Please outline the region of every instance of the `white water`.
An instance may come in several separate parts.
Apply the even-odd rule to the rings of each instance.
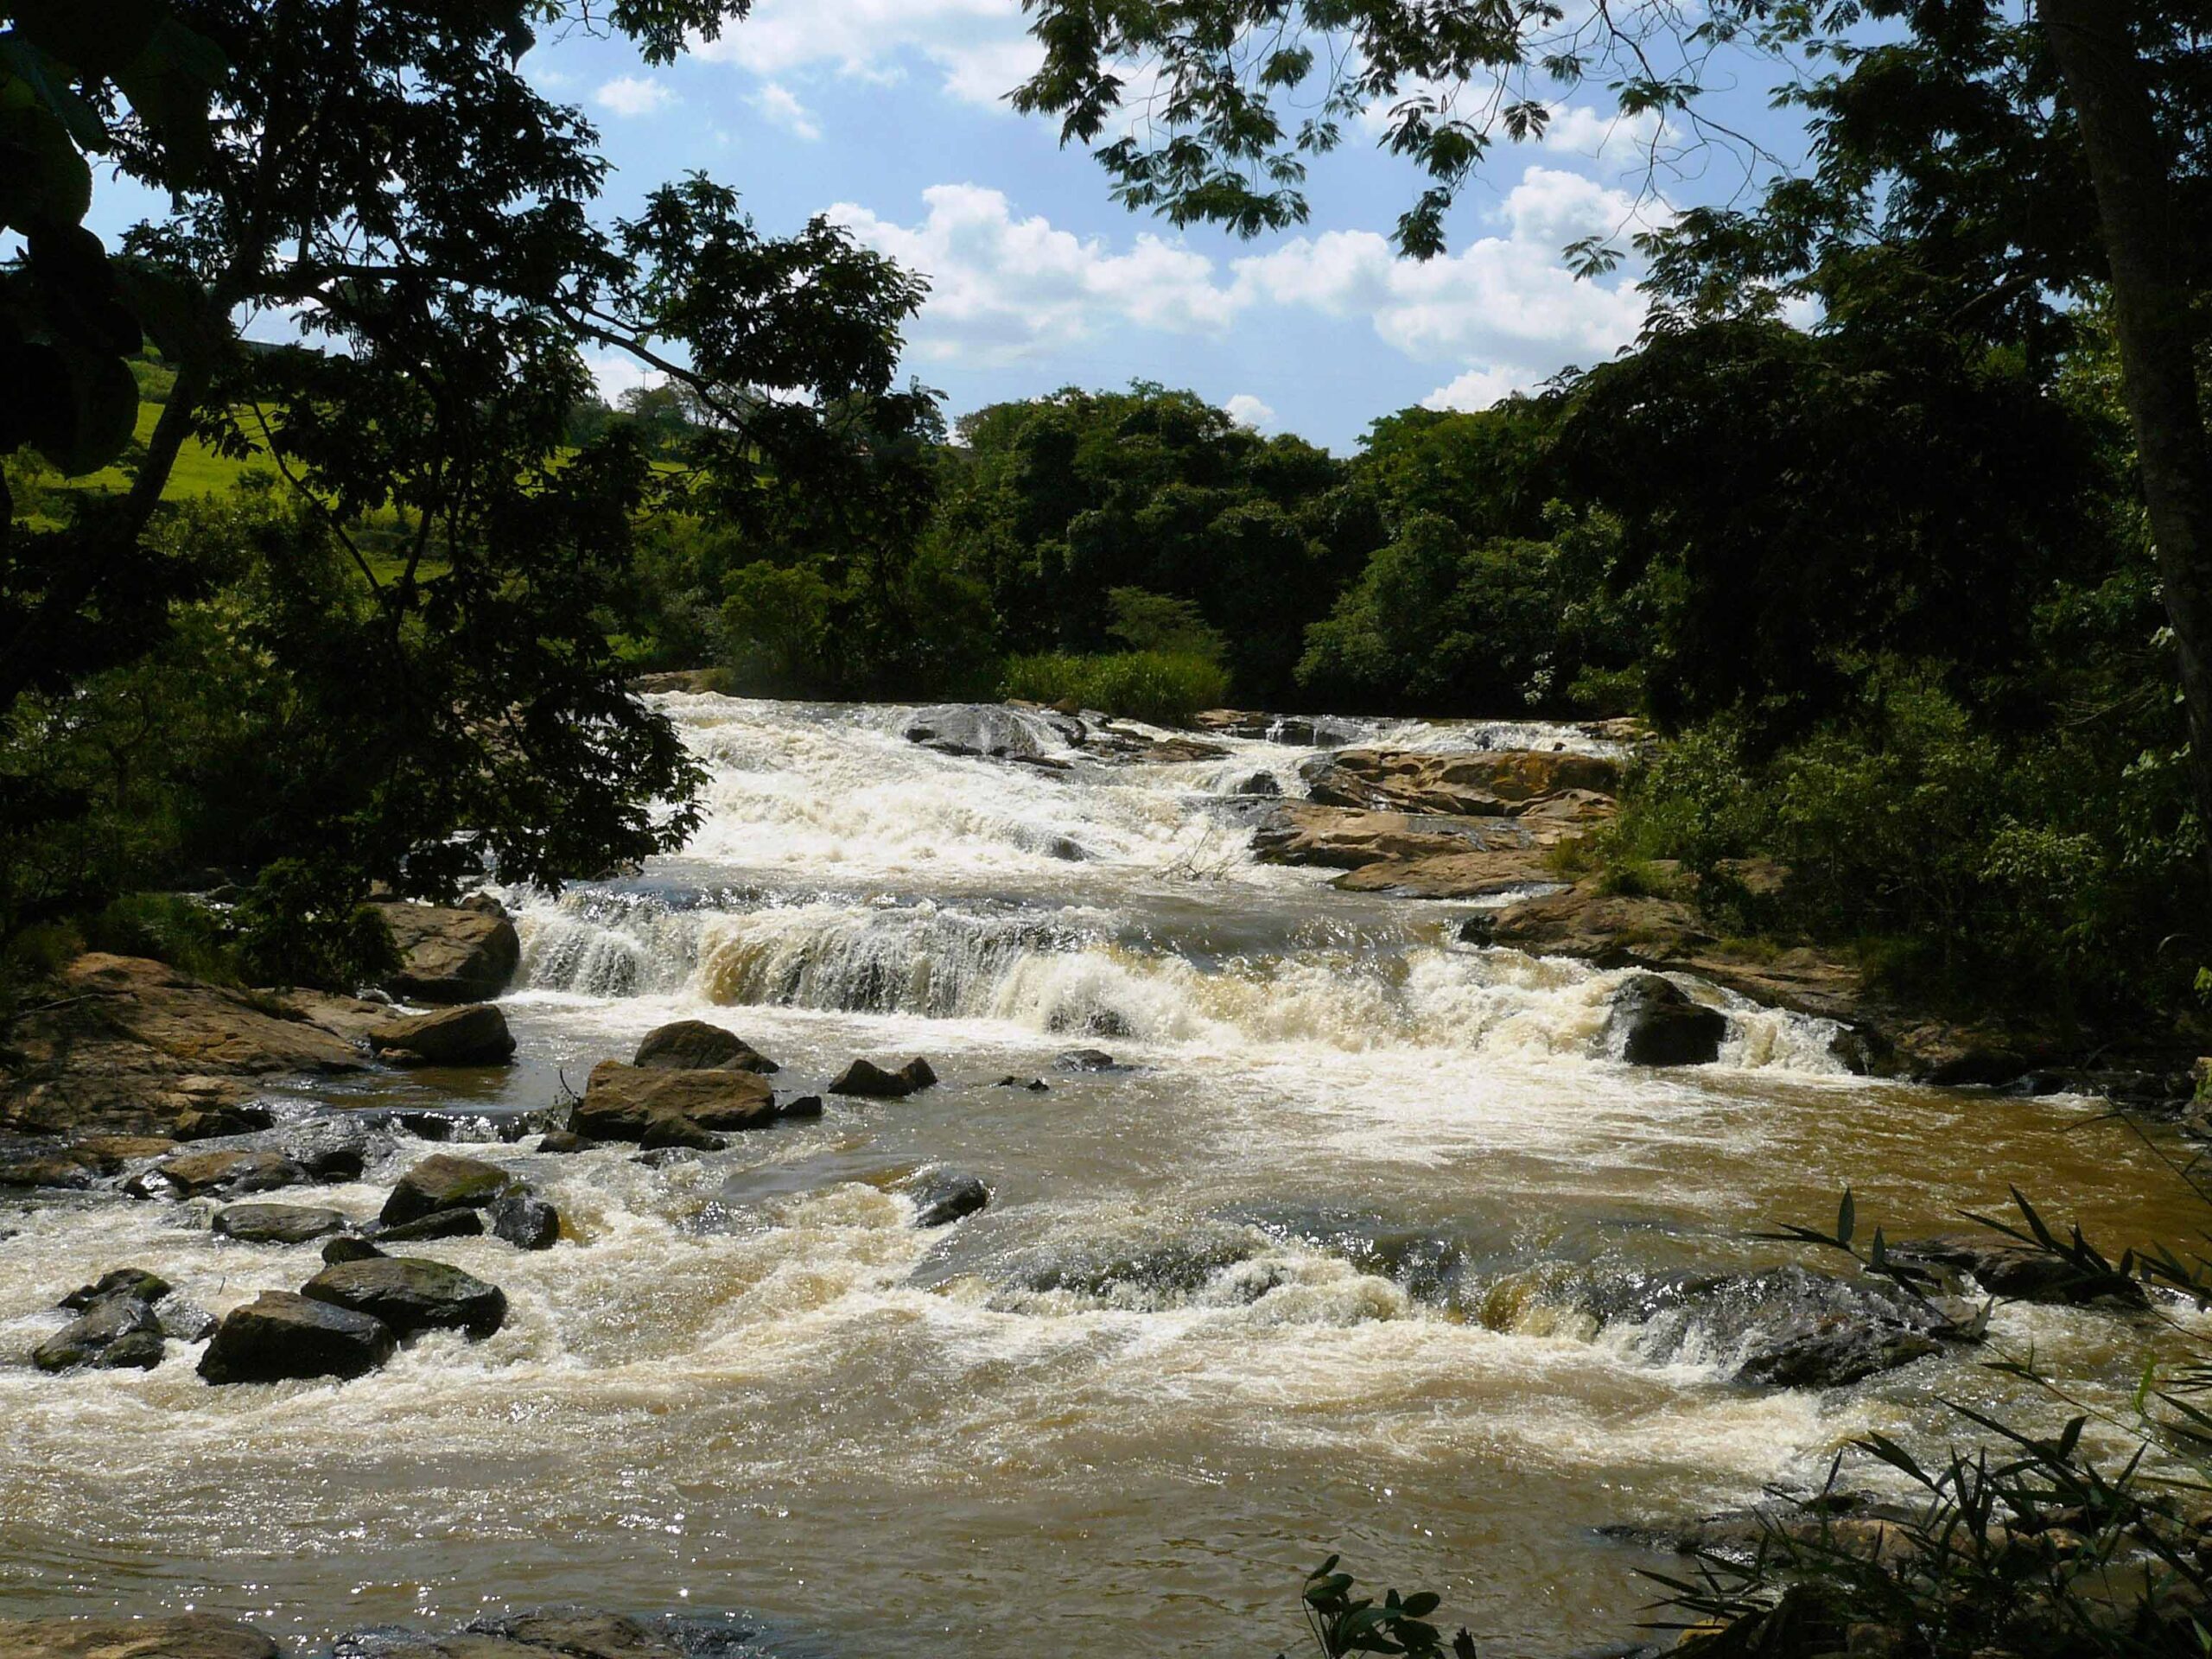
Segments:
[[[2116,1129],[2068,1134],[2083,1103],[2010,1101],[1866,1083],[1840,1071],[1824,1027],[1689,985],[1731,1016],[1720,1065],[1657,1074],[1620,1065],[1605,1037],[1613,974],[1455,943],[1465,907],[1334,893],[1321,874],[1256,864],[1228,791],[1262,770],[1295,795],[1303,749],[1237,741],[1220,761],[1042,769],[937,754],[903,741],[904,712],[677,697],[669,703],[711,771],[709,819],[683,855],[553,901],[519,895],[526,983],[506,1000],[520,1063],[491,1081],[429,1074],[352,1086],[354,1103],[533,1109],[668,1018],[714,1018],[785,1063],[779,1091],[814,1092],[850,1058],[928,1055],[944,1083],[906,1102],[853,1103],[660,1169],[612,1148],[565,1160],[497,1143],[467,1149],[512,1165],[563,1211],[572,1237],[537,1256],[477,1240],[421,1247],[505,1287],[514,1314],[489,1342],[430,1338],[358,1383],[209,1390],[178,1357],[152,1374],[38,1376],[19,1359],[58,1324],[53,1298],[113,1265],[147,1265],[213,1312],[306,1277],[313,1255],[213,1240],[209,1209],[70,1198],[1,1217],[0,1612],[200,1605],[254,1614],[304,1647],[377,1620],[449,1626],[482,1609],[575,1602],[638,1611],[754,1610],[791,1653],[1007,1656],[1058,1648],[1257,1654],[1293,1642],[1297,1577],[1328,1552],[1404,1587],[1434,1587],[1497,1654],[1554,1655],[1633,1634],[1650,1558],[1596,1536],[1597,1525],[1693,1515],[1804,1480],[1866,1427],[1924,1440],[1943,1421],[1938,1396],[1993,1399],[2002,1385],[1953,1357],[1834,1393],[1738,1388],[1725,1342],[1594,1324],[1572,1294],[1592,1277],[1791,1259],[1745,1236],[1777,1221],[1824,1219],[1846,1180],[1898,1237],[2026,1181],[2061,1211],[2140,1238],[2171,1215],[2151,1160]],[[2126,1390],[2130,1340],[2111,1315],[2035,1309],[1999,1325]],[[982,1176],[992,1205],[947,1230],[917,1232],[899,1178],[938,1163]],[[1440,747],[1586,742],[1551,728],[1368,727],[1382,741]],[[423,1145],[385,1135],[366,1177],[327,1200],[365,1217]],[[1089,1075],[1052,1069],[1071,1046],[1105,1048],[1127,1069]]]

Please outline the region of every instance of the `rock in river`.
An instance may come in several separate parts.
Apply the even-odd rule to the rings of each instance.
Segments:
[[[213,1217],[213,1234],[245,1243],[295,1245],[346,1231],[350,1224],[345,1214],[327,1208],[267,1204],[238,1204],[227,1206]]]
[[[263,1192],[310,1183],[311,1173],[301,1164],[276,1152],[265,1150],[218,1150],[181,1154],[155,1166],[149,1173],[186,1197]],[[131,1191],[148,1195],[158,1190],[152,1179],[140,1177],[130,1185]]]
[[[1656,974],[1642,973],[1631,976],[1614,994],[1607,1029],[1608,1040],[1617,1033],[1621,1035],[1623,1057],[1630,1065],[1668,1066],[1707,1064],[1716,1061],[1727,1029],[1726,1017],[1718,1010],[1697,1003],[1673,982]]]
[[[381,1365],[394,1351],[397,1340],[390,1325],[367,1314],[287,1292],[269,1291],[226,1316],[199,1363],[200,1376],[214,1384],[271,1382],[299,1378],[359,1376]]]
[[[447,1004],[476,1002],[498,995],[505,988],[519,961],[519,939],[512,923],[497,907],[447,907],[394,901],[378,904],[376,908],[391,931],[403,961],[402,971],[385,982],[392,994],[412,1001]]]
[[[302,1294],[308,1300],[374,1318],[402,1338],[426,1329],[461,1329],[479,1338],[493,1333],[504,1323],[508,1306],[503,1292],[459,1268],[423,1258],[387,1256],[328,1266],[304,1286]]]
[[[387,1021],[369,1032],[366,1039],[372,1051],[381,1055],[410,1057],[404,1064],[440,1066],[460,1066],[502,1064],[512,1056],[516,1045],[502,1011],[490,1004],[449,1008]]]
[[[986,1208],[990,1199],[989,1190],[979,1178],[962,1171],[931,1169],[920,1172],[899,1185],[917,1206],[912,1225],[919,1229],[931,1229],[945,1225]]]
[[[522,1190],[522,1183],[508,1172],[494,1165],[455,1154],[438,1154],[421,1160],[401,1178],[384,1205],[379,1219],[387,1226],[401,1226],[445,1210],[480,1208]]]
[[[31,1359],[40,1370],[51,1372],[88,1367],[151,1370],[162,1363],[164,1335],[154,1310],[144,1302],[120,1294],[99,1302],[35,1350]]]
[[[2115,1270],[2078,1266],[2062,1257],[1995,1235],[1958,1234],[1906,1242],[1890,1246],[1890,1259],[1901,1264],[1970,1274],[1987,1294],[2009,1300],[2053,1304],[2105,1303],[2131,1308],[2148,1305],[2142,1283]]]
[[[550,1249],[559,1241],[562,1219],[553,1205],[536,1198],[518,1195],[499,1199],[482,1211],[494,1236],[522,1249],[533,1251]]]
[[[855,1058],[837,1078],[830,1084],[828,1092],[842,1096],[874,1098],[900,1098],[930,1084],[916,1080],[925,1071],[930,1083],[935,1082],[934,1072],[928,1072],[927,1063],[917,1058],[896,1072],[888,1071],[864,1058]]]
[[[0,1659],[278,1659],[279,1650],[272,1640],[251,1628],[200,1613],[168,1618],[87,1619],[74,1616],[0,1622]]]
[[[640,1141],[658,1117],[678,1116],[708,1130],[740,1130],[766,1127],[776,1119],[772,1090],[762,1077],[752,1071],[730,1070],[674,1071],[627,1065],[609,1059],[593,1068],[583,1098],[572,1113],[571,1130],[596,1140]]]
[[[777,1072],[781,1067],[727,1029],[697,1020],[686,1020],[657,1027],[642,1040],[632,1063],[637,1067],[669,1070],[729,1069],[768,1074]]]

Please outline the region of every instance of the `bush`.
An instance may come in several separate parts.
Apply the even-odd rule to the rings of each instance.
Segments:
[[[180,893],[140,893],[118,896],[85,925],[86,940],[92,949],[113,954],[159,960],[200,979],[232,985],[240,982],[238,963],[222,918],[206,906]]]
[[[1056,652],[1009,658],[1006,665],[1001,695],[1045,703],[1071,700],[1083,706],[1160,725],[1184,725],[1200,709],[1224,706],[1229,696],[1229,675],[1221,666],[1199,656],[1155,652],[1084,655]]]

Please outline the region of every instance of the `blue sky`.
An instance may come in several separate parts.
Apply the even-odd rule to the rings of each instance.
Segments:
[[[523,66],[546,92],[588,113],[615,168],[602,211],[625,213],[654,185],[696,168],[739,189],[764,231],[788,231],[823,212],[932,281],[931,300],[909,334],[907,368],[945,395],[950,414],[1071,384],[1110,388],[1140,378],[1190,387],[1265,431],[1294,431],[1343,452],[1376,416],[1415,403],[1476,408],[1573,365],[1601,361],[1634,336],[1643,311],[1630,265],[1603,282],[1574,282],[1560,262],[1566,242],[1665,210],[1643,195],[1637,131],[1608,118],[1602,87],[1566,96],[1541,145],[1500,145],[1454,214],[1450,255],[1423,265],[1391,257],[1384,238],[1417,188],[1414,175],[1360,132],[1313,169],[1309,226],[1251,242],[1131,214],[1109,200],[1106,176],[1085,151],[1060,149],[1050,123],[1014,115],[1002,99],[1034,61],[1018,0],[757,0],[752,16],[670,67],[647,68],[625,42],[578,32],[542,41]],[[1765,112],[1766,67],[1742,65],[1726,114],[1785,155],[1802,147],[1793,123]],[[1737,156],[1704,151],[1666,189],[1672,206],[1729,194],[1743,180]],[[119,229],[132,203],[111,192],[95,209],[99,229]],[[626,364],[605,363],[601,380],[613,391],[635,380]]]

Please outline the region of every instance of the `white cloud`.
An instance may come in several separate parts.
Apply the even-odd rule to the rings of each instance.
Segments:
[[[1274,408],[1255,395],[1248,393],[1237,393],[1228,398],[1222,407],[1240,425],[1261,430],[1272,425],[1276,418]]]
[[[1549,105],[1550,118],[1541,143],[1545,149],[1566,156],[1596,160],[1619,160],[1633,162],[1643,160],[1663,130],[1658,111],[1645,111],[1632,115],[1583,105]]]
[[[1113,321],[1170,333],[1217,333],[1230,322],[1243,303],[1233,289],[1216,283],[1213,260],[1151,233],[1141,233],[1128,252],[1113,252],[1101,239],[1082,239],[1039,216],[1016,219],[1003,192],[969,184],[943,184],[924,191],[928,216],[918,226],[903,226],[851,203],[834,206],[828,213],[864,242],[931,279],[931,296],[910,334],[918,355],[1003,365],[1089,337]]]
[[[749,100],[770,123],[785,128],[801,139],[811,143],[821,138],[821,130],[799,99],[779,83],[768,82]]]
[[[649,76],[621,76],[601,84],[594,95],[596,102],[616,117],[634,118],[651,115],[678,101],[676,93],[664,83]]]
[[[646,368],[627,354],[611,353],[587,357],[586,366],[594,378],[600,396],[609,404],[617,404],[625,392],[641,387],[658,386],[664,382],[665,375]]]
[[[1000,365],[1047,353],[1120,326],[1186,335],[1219,334],[1258,308],[1274,308],[1368,322],[1384,342],[1409,358],[1462,375],[1434,395],[1454,408],[1532,387],[1564,364],[1601,361],[1637,336],[1646,310],[1628,269],[1603,282],[1578,281],[1560,262],[1560,247],[1583,234],[1612,235],[1637,219],[1632,198],[1573,173],[1532,165],[1495,208],[1496,232],[1426,263],[1399,258],[1378,232],[1340,230],[1292,238],[1269,251],[1223,264],[1180,243],[1141,232],[1126,247],[1074,235],[1039,215],[1018,217],[1003,192],[972,184],[940,184],[925,192],[925,217],[908,226],[848,202],[829,211],[862,241],[931,279],[931,298],[909,334],[919,358]],[[1231,413],[1263,423],[1232,402]]]
[[[1040,51],[1027,34],[1021,8],[1011,0],[758,0],[747,19],[714,41],[694,43],[697,56],[734,63],[766,78],[827,68],[847,77],[883,80],[899,78],[909,60],[918,57],[935,68],[947,93],[968,102],[994,104],[1033,72],[1040,60]]]

